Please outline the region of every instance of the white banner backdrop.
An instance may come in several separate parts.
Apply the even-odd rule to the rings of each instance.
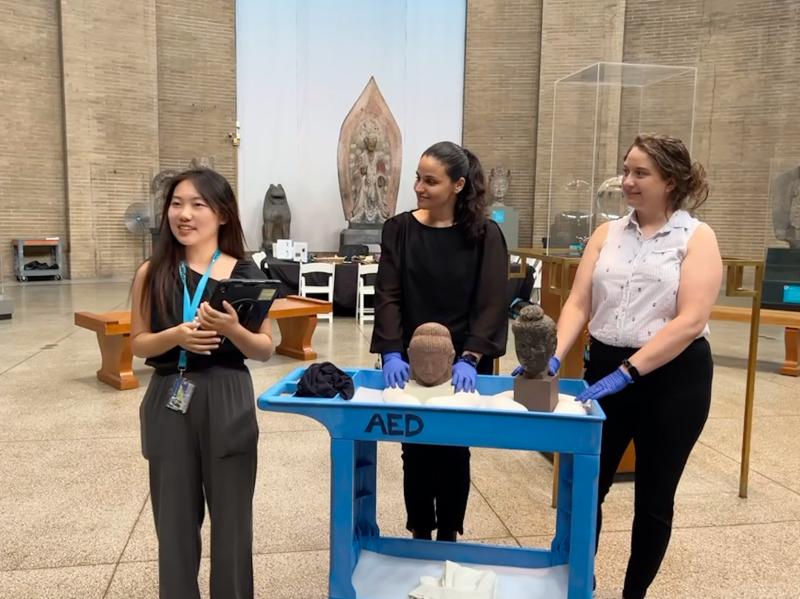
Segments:
[[[413,186],[419,156],[430,144],[443,140],[460,142],[462,133],[466,0],[273,0],[237,0],[237,107],[241,139],[239,150],[238,194],[248,249],[255,250],[261,245],[262,203],[269,184],[283,184],[292,213],[291,238],[308,242],[310,251],[338,250],[339,234],[346,224],[340,199],[336,159],[339,131],[345,116],[373,75],[400,128],[403,142],[402,168],[397,213],[416,207]]]

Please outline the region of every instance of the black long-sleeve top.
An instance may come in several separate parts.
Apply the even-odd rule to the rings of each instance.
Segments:
[[[203,370],[213,366],[243,367],[245,358],[241,352],[229,339],[225,339],[220,346],[209,355],[187,353],[188,363],[187,370],[194,371]],[[150,328],[152,332],[159,332],[183,322],[182,314],[183,298],[183,286],[178,278],[172,291],[172,307],[167,314],[160,314],[152,307]],[[165,374],[177,372],[180,352],[180,347],[174,347],[163,354],[147,358],[145,364],[155,368],[158,373]],[[265,273],[250,259],[243,259],[237,261],[229,278],[258,279],[266,279]],[[190,296],[194,294],[202,274],[187,268],[187,280]],[[202,302],[210,300],[218,283],[215,279],[209,278],[202,296]]]
[[[457,356],[467,349],[492,358],[505,354],[507,338],[507,308],[506,304],[507,252],[504,236],[495,222],[487,221],[485,238],[471,245],[457,226],[438,228],[422,224],[408,211],[387,220],[383,227],[380,261],[375,290],[375,317],[371,347],[373,353],[399,352],[405,353],[414,330],[422,323],[439,322],[450,330]]]

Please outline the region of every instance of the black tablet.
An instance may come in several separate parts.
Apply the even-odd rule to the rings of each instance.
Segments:
[[[273,302],[278,296],[280,281],[267,279],[224,279],[218,283],[209,301],[211,307],[220,311],[225,311],[222,305],[223,301],[229,302],[237,312],[240,324],[252,332],[258,331],[267,315]]]

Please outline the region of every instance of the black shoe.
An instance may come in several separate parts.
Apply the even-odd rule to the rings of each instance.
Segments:
[[[429,530],[425,531],[412,530],[412,538],[416,539],[425,540],[432,540],[432,531]]]

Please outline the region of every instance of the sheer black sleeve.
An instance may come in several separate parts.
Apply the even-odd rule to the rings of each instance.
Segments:
[[[488,221],[478,276],[474,303],[471,307],[468,333],[464,346],[464,350],[469,350],[493,357],[505,355],[508,330],[506,296],[508,261],[506,242],[496,222]]]
[[[403,265],[404,235],[404,227],[399,217],[395,217],[386,221],[382,230],[381,253],[378,272],[376,277],[374,302],[375,312],[371,349],[371,353],[404,352],[402,323],[403,297],[402,269]]]

